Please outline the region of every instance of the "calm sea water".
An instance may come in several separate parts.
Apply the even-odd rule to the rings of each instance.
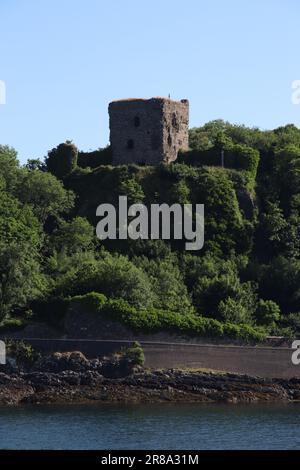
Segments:
[[[300,436],[299,432],[300,416],[300,405],[249,405],[245,406],[233,405],[164,405],[114,406],[109,405],[79,406],[56,406],[5,408],[0,408],[0,449],[7,449],[127,449],[169,449],[173,450],[188,449],[300,449]]]

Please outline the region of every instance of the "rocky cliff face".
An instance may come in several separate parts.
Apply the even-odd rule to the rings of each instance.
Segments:
[[[109,339],[113,338],[116,339],[134,339],[134,333],[130,330],[121,324],[103,317],[94,312],[89,310],[85,305],[77,302],[71,302],[70,306],[66,315],[64,326],[65,330],[69,338],[85,338],[96,339],[94,338]]]

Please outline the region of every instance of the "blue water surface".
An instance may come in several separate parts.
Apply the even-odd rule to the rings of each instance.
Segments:
[[[0,408],[0,449],[85,449],[89,450],[116,449],[168,449],[175,450],[186,449],[190,450],[213,449],[300,449],[300,404],[274,405],[204,405],[161,404],[157,405],[135,405],[49,406],[33,406]]]

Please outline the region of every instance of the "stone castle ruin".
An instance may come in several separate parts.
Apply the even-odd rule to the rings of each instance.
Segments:
[[[186,99],[179,101],[174,101],[170,99],[157,97],[149,99],[126,99],[110,102],[109,107],[110,129],[110,139],[113,156],[113,163],[117,165],[130,163],[156,165],[161,162],[170,163],[176,160],[179,150],[188,150],[189,103]]]

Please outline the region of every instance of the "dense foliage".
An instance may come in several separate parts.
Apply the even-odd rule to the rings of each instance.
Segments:
[[[96,301],[98,312],[121,321],[136,330],[151,331],[167,330],[192,335],[260,339],[266,334],[285,335],[300,334],[300,132],[292,123],[269,132],[217,120],[190,131],[190,150],[180,154],[177,162],[171,165],[146,166],[128,165],[115,167],[111,165],[111,151],[109,147],[92,152],[79,152],[73,143],[67,142],[50,151],[45,160],[30,160],[22,168],[14,150],[0,145],[0,317],[3,329],[21,326],[29,322],[48,321],[55,326],[60,305],[67,305],[71,298],[87,302]],[[205,203],[205,245],[200,252],[186,252],[184,240],[157,241],[145,240],[97,240],[95,233],[97,205],[105,202],[117,205],[119,195],[127,195],[129,203]]]
[[[225,336],[230,338],[247,340],[248,341],[259,341],[265,338],[264,330],[258,328],[254,328],[246,324],[236,324],[228,322],[221,322],[212,318],[208,318],[192,313],[185,313],[153,308],[143,309],[136,308],[123,300],[109,300],[101,294],[95,293],[90,293],[84,296],[76,296],[71,299],[72,302],[81,303],[86,309],[104,317],[107,317],[121,322],[136,332],[153,333],[161,331],[165,331],[173,333],[179,333],[192,336],[197,335],[204,337],[221,337]]]
[[[69,175],[77,166],[78,155],[78,151],[75,145],[70,142],[60,144],[57,148],[52,149],[48,154],[48,156],[45,161],[47,169],[54,175],[58,178],[62,179]]]

